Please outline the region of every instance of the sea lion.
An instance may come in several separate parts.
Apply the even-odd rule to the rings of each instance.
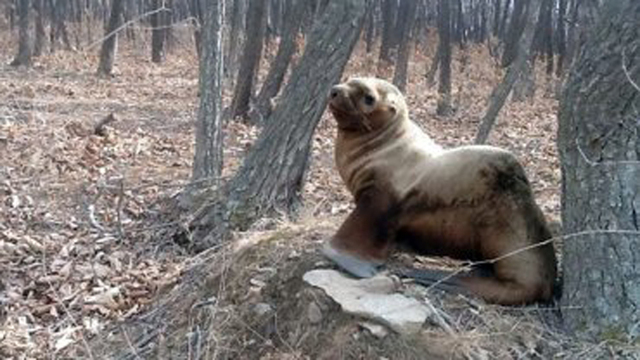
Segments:
[[[535,201],[526,174],[515,156],[506,150],[490,146],[463,146],[451,149],[442,149],[410,119],[404,97],[396,87],[384,80],[373,78],[353,78],[331,89],[328,107],[337,122],[338,131],[335,147],[335,162],[341,178],[354,198],[356,206],[332,238],[323,248],[323,253],[345,270],[358,277],[369,277],[377,274],[395,245],[403,245],[423,255],[435,255],[477,261],[500,258],[489,266],[490,276],[473,274],[447,279],[444,284],[476,294],[490,302],[508,305],[551,300],[557,267],[553,245],[549,243],[523,251],[518,250],[539,243],[552,237],[543,215]],[[444,275],[433,272],[419,278],[438,282]],[[515,251],[513,255],[502,257]]]

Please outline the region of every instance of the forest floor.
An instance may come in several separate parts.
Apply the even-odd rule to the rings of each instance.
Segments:
[[[163,286],[176,283],[190,257],[168,239],[155,237],[163,223],[149,225],[148,219],[162,210],[162,201],[178,193],[190,178],[194,139],[193,123],[197,109],[197,59],[191,48],[179,43],[161,66],[150,62],[146,45],[124,43],[119,53],[114,78],[96,78],[97,51],[60,51],[39,57],[31,69],[10,68],[11,52],[0,53],[0,275],[0,358],[46,358],[63,352],[71,345],[87,346],[86,341],[115,321],[129,319],[140,313]],[[491,92],[503,73],[484,46],[470,46],[464,51],[455,51],[453,69],[453,96],[456,112],[449,118],[435,115],[437,96],[436,86],[428,86],[423,75],[431,62],[433,48],[418,51],[411,59],[406,92],[411,116],[434,139],[446,148],[471,143]],[[537,200],[549,219],[558,220],[560,173],[555,142],[557,101],[553,90],[557,83],[538,73],[536,94],[521,102],[510,101],[502,111],[488,143],[509,149],[520,158],[532,183]],[[303,218],[293,221],[261,222],[245,234],[235,234],[239,239],[252,232],[276,231],[286,228],[310,229],[310,222],[330,227],[317,236],[328,236],[351,207],[350,198],[333,165],[334,122],[325,114],[314,137],[312,164],[305,188]],[[260,130],[234,121],[226,125],[224,175],[232,175]],[[344,75],[392,75],[376,71],[376,57],[358,48]],[[115,119],[102,137],[94,134],[94,125],[113,112]],[[0,40],[0,48],[15,49],[14,40]],[[261,76],[265,74],[271,54],[263,61]]]

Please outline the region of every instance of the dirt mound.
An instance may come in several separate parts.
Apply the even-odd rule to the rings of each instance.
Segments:
[[[157,301],[144,313],[104,332],[85,346],[77,346],[69,355],[83,357],[89,350],[94,358],[140,358],[290,359],[403,359],[548,357],[575,348],[558,332],[554,310],[534,306],[523,308],[506,308],[484,304],[476,300],[426,289],[413,284],[404,284],[401,293],[429,303],[440,316],[440,322],[427,321],[418,334],[403,336],[369,320],[348,314],[322,290],[303,282],[303,275],[312,269],[332,267],[318,252],[319,245],[335,231],[335,222],[328,220],[311,226],[287,224],[274,231],[246,233],[235,243],[209,251],[192,260],[175,287],[161,291]]]

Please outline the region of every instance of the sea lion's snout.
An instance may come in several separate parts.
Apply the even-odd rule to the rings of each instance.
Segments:
[[[344,101],[344,99],[348,97],[348,89],[346,85],[342,84],[339,84],[332,87],[329,93],[329,100],[333,103],[337,102]]]

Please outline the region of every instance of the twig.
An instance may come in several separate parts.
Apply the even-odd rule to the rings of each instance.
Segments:
[[[143,360],[142,359],[139,355],[136,349],[131,341],[129,336],[128,333],[124,327],[124,326],[121,325],[120,328],[127,343],[129,347],[131,352],[134,356],[137,359]]]
[[[126,22],[122,25],[98,40],[88,45],[84,50],[85,52],[100,44],[104,41],[108,39],[112,36],[121,31],[131,24],[151,15],[164,11],[172,11],[164,6],[160,8],[143,14],[142,14],[137,17],[130,20]]]
[[[68,308],[64,304],[58,292],[54,286],[49,279],[48,272],[46,266],[46,250],[42,250],[42,261],[43,277],[47,283],[52,293],[53,300],[63,309],[66,315],[72,324],[76,327],[82,329],[80,332],[80,336],[86,351],[90,359],[95,359],[93,355],[90,347],[84,335],[83,331],[84,327],[79,326],[75,319],[70,312]]]
[[[584,161],[589,165],[593,167],[597,166],[608,165],[640,165],[640,161],[629,160],[611,161],[594,161],[588,158],[584,152],[577,139],[575,141],[577,149]]]
[[[626,58],[625,51],[623,48],[622,55],[622,68],[625,75],[630,84],[639,92],[640,92],[640,87],[631,77],[626,65]]]
[[[95,208],[94,204],[89,204],[87,208],[89,213],[88,215],[90,223],[93,227],[97,229],[101,232],[106,232],[106,229],[98,223],[95,217]]]
[[[454,271],[433,283],[426,288],[428,290],[434,289],[439,285],[463,272],[471,270],[474,267],[481,265],[490,265],[523,252],[547,245],[555,241],[562,240],[568,240],[587,235],[611,234],[630,235],[636,235],[640,236],[640,231],[628,230],[588,230],[550,238],[542,242],[523,247],[497,257],[490,259],[472,262]]]
[[[120,183],[118,197],[116,206],[117,216],[117,220],[118,234],[122,242],[124,240],[125,234],[123,225],[122,220],[122,215],[124,204],[125,195],[124,188],[124,177],[120,179]]]

